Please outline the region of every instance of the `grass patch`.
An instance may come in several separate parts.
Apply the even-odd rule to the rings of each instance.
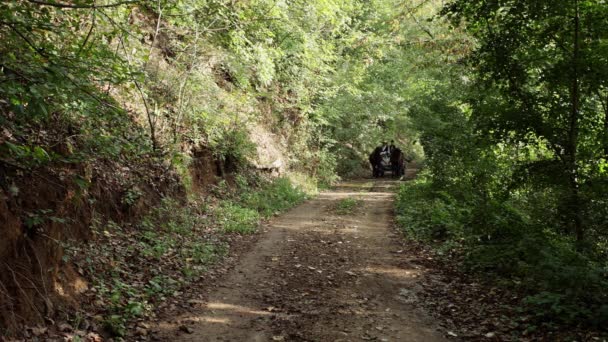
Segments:
[[[307,197],[317,195],[319,190],[318,181],[314,178],[309,175],[303,173],[297,172],[290,172],[286,177],[292,185],[294,187],[301,190]]]
[[[280,213],[302,202],[308,197],[306,193],[298,187],[294,186],[288,178],[279,178],[272,182],[264,184],[258,191],[246,191],[241,195],[240,202],[244,207],[254,210],[262,216],[266,218]]]
[[[260,180],[256,180],[260,183],[257,187],[253,187],[246,179],[240,178],[237,181],[239,195],[233,196],[229,199],[223,200],[217,208],[213,211],[213,215],[217,224],[221,227],[224,232],[230,233],[249,234],[255,232],[262,218],[267,218],[280,213],[302,202],[308,197],[306,193],[298,187],[294,186],[288,178],[279,178],[271,182]]]
[[[349,197],[347,198],[341,199],[337,204],[335,208],[335,212],[339,215],[347,215],[351,214],[358,208],[363,204],[363,201],[360,199]]]
[[[224,232],[229,233],[249,234],[256,231],[260,221],[260,214],[255,210],[241,206],[228,200],[221,202],[221,205],[214,210],[213,215],[218,224]]]

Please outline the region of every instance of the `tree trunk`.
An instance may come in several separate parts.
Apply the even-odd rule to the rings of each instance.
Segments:
[[[608,88],[606,91],[605,98],[605,102],[602,103],[604,111],[604,133],[603,131],[604,139],[603,143],[604,149],[604,158],[608,159]],[[601,97],[600,100],[601,102]]]
[[[579,90],[579,72],[578,67],[580,48],[580,23],[579,0],[575,0],[574,32],[572,64],[573,70],[572,76],[571,99],[571,107],[570,124],[568,138],[568,158],[567,158],[569,177],[570,197],[570,205],[573,217],[573,228],[577,243],[581,243],[584,239],[584,230],[582,218],[579,188],[579,175],[577,163],[577,155],[579,128],[580,95]]]
[[[608,159],[608,85],[604,90],[603,86],[596,90],[596,94],[604,114],[603,123],[603,130],[600,138],[602,142],[603,149],[602,150],[602,155],[598,158],[603,158]]]

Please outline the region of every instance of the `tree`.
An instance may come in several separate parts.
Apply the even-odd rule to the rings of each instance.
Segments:
[[[604,86],[598,81],[598,75],[605,75],[608,67],[596,51],[605,49],[607,7],[599,1],[532,1],[510,0],[493,1],[481,0],[471,1],[457,0],[447,5],[443,12],[457,25],[463,21],[470,32],[478,41],[478,47],[468,62],[477,69],[479,89],[496,89],[495,97],[488,96],[488,92],[480,92],[474,103],[474,114],[477,127],[497,141],[532,145],[540,141],[552,152],[548,160],[528,161],[529,170],[551,175],[555,186],[562,190],[562,207],[567,214],[562,217],[578,242],[584,242],[587,223],[584,218],[590,185],[596,176],[598,162],[605,154],[605,116],[599,110],[600,92]]]

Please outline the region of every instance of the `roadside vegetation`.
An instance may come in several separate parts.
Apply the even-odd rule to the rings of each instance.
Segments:
[[[254,189],[243,178],[238,189],[230,189],[220,185],[216,190],[223,194],[223,199],[208,197],[186,203],[165,199],[134,225],[120,226],[112,221],[102,224],[96,220],[93,230],[95,236],[91,244],[67,243],[63,262],[75,265],[79,273],[91,282],[91,286],[81,294],[85,299],[83,306],[75,313],[67,315],[65,319],[77,330],[95,324],[105,327],[112,335],[125,336],[129,331],[132,335],[137,331],[149,333],[148,329],[137,325],[137,320],[154,318],[159,307],[184,302],[181,298],[186,290],[205,277],[214,264],[229,253],[232,242],[240,235],[249,235],[255,233],[262,220],[277,214],[303,201],[307,195],[283,177],[272,181],[255,178],[257,185]]]
[[[606,33],[608,8],[599,2],[573,1],[532,2],[522,1],[458,1],[446,4],[441,13],[456,28],[463,28],[476,42],[451,72],[435,77],[436,83],[421,99],[425,101],[412,106],[410,118],[417,129],[425,154],[425,172],[415,181],[403,186],[398,195],[397,212],[399,223],[408,238],[431,243],[440,254],[460,262],[461,270],[473,273],[520,296],[515,305],[521,314],[512,320],[528,327],[519,333],[534,331],[566,331],[565,326],[570,326],[571,338],[590,338],[586,332],[603,330],[608,317],[608,249],[606,244],[608,203],[605,196],[608,184],[608,174],[606,170],[608,89],[601,75],[608,75]]]

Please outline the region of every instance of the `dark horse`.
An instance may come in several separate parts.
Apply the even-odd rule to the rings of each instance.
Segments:
[[[399,177],[405,175],[405,157],[403,153],[400,149],[395,147],[392,150],[390,158],[393,177]]]
[[[381,153],[382,149],[381,147],[377,147],[370,155],[369,157],[369,161],[372,167],[373,173],[373,177],[381,177],[384,175],[384,171],[381,164],[382,160],[382,156]]]

